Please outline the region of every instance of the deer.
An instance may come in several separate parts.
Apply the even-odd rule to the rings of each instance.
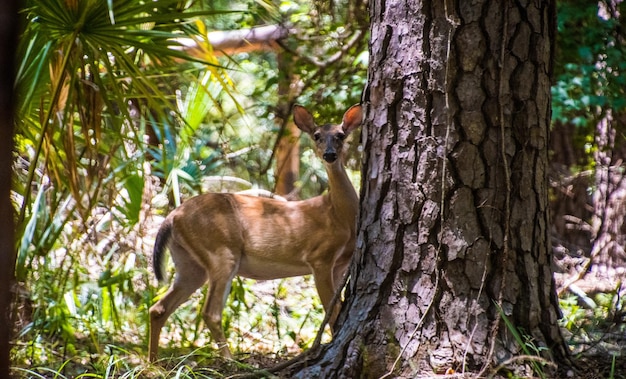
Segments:
[[[341,306],[340,302],[330,309],[334,296],[350,264],[355,247],[356,223],[359,201],[355,190],[346,172],[342,157],[345,138],[362,124],[362,107],[358,103],[346,111],[340,124],[316,125],[312,114],[299,104],[293,107],[294,122],[301,131],[309,135],[314,141],[316,155],[322,159],[328,178],[328,192],[305,200],[291,201],[232,193],[206,193],[188,199],[168,215],[159,228],[153,250],[153,270],[158,281],[163,282],[163,264],[164,252],[168,246],[175,269],[174,281],[163,296],[150,308],[149,345],[149,359],[154,362],[157,358],[161,330],[170,315],[198,289],[208,281],[209,285],[202,313],[203,321],[208,328],[221,356],[228,359],[233,359],[222,325],[222,314],[235,275],[258,280],[270,280],[312,274],[317,291],[326,313],[330,312],[329,323],[332,333]]]

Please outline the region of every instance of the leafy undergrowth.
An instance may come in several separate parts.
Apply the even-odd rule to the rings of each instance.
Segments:
[[[126,350],[117,347],[110,350],[109,354],[94,356],[91,361],[80,360],[75,358],[69,359],[56,368],[42,366],[29,368],[22,367],[14,369],[14,377],[33,378],[166,378],[225,378],[240,374],[255,374],[259,376],[272,375],[263,371],[263,367],[271,367],[285,359],[273,358],[266,354],[250,354],[238,355],[235,360],[226,360],[218,356],[213,352],[204,352],[200,349],[194,350],[185,355],[168,358],[162,358],[153,364],[148,362],[134,351]]]
[[[152,364],[146,361],[145,325],[138,324],[116,332],[77,335],[75,340],[69,341],[41,336],[29,341],[26,332],[17,342],[14,349],[14,377],[20,378],[224,378],[239,374],[272,375],[263,371],[296,355],[311,345],[323,314],[310,277],[278,281],[257,282],[251,281],[236,281],[225,314],[229,332],[229,339],[237,361],[225,360],[218,356],[211,343],[209,334],[199,321],[197,307],[204,295],[200,291],[172,317],[170,323],[163,329],[159,362]],[[568,378],[626,378],[626,315],[623,310],[624,300],[620,288],[612,292],[598,292],[584,299],[565,290],[560,300],[563,317],[560,322],[572,354],[572,367],[561,368],[557,377]]]
[[[561,290],[560,305],[563,316],[560,322],[564,336],[572,354],[573,367],[564,369],[560,373],[562,377],[583,378],[626,378],[626,301],[624,297],[626,290],[621,285],[624,273],[618,270],[599,270],[594,266],[591,271],[575,282],[564,280],[557,273],[557,284]]]
[[[145,233],[136,233],[110,222],[93,242],[89,236],[64,240],[63,247],[43,257],[35,256],[30,263],[32,279],[28,281],[28,288],[17,288],[16,336],[12,357],[15,378],[223,378],[239,373],[253,373],[289,359],[311,346],[324,314],[311,277],[260,282],[238,279],[234,281],[224,314],[224,324],[229,342],[238,362],[224,360],[217,356],[208,331],[203,324],[200,312],[206,289],[197,292],[171,316],[162,331],[159,355],[160,359],[155,365],[147,362],[148,309],[168,287],[157,287],[149,268],[150,262],[145,253],[151,250],[151,241],[162,218],[153,215],[144,227]],[[572,353],[573,365],[560,371],[559,378],[626,378],[626,313],[624,309],[626,292],[621,286],[623,272],[604,275],[592,267],[592,271],[572,284],[570,279],[580,269],[557,274],[557,285],[562,293],[560,303],[563,314],[561,325]],[[327,331],[323,342],[331,339]]]
[[[227,337],[237,362],[225,360],[218,356],[211,342],[210,334],[201,321],[200,309],[206,289],[199,291],[173,314],[162,331],[158,362],[154,364],[147,362],[147,306],[120,308],[125,313],[118,315],[125,325],[97,321],[83,313],[85,304],[77,305],[68,321],[72,325],[74,336],[46,335],[37,332],[36,322],[26,323],[15,343],[12,356],[14,376],[20,378],[218,378],[238,373],[255,372],[297,355],[312,344],[324,315],[312,278],[308,276],[272,281],[235,280],[224,315]],[[328,329],[322,341],[327,341],[331,338]]]
[[[124,273],[141,292],[133,297],[124,298],[120,292],[113,291],[87,280],[77,287],[75,295],[70,292],[63,297],[64,303],[48,304],[45,313],[33,307],[25,293],[20,304],[19,334],[13,350],[14,377],[19,378],[223,378],[237,374],[254,373],[263,376],[263,370],[285,361],[310,347],[324,314],[311,277],[260,282],[235,279],[224,315],[227,337],[238,362],[221,359],[216,353],[208,331],[203,325],[199,311],[207,288],[199,291],[171,317],[162,332],[158,362],[152,364],[147,361],[147,309],[167,287],[156,289],[150,285],[152,277],[148,270],[135,268]],[[561,368],[558,378],[626,378],[626,302],[619,275],[601,278],[593,272],[566,288],[562,285],[560,303],[563,316],[560,325],[572,353],[572,366]],[[114,308],[106,307],[105,294],[111,294]],[[62,332],[50,333],[55,328],[61,328]],[[331,339],[327,331],[324,341]]]

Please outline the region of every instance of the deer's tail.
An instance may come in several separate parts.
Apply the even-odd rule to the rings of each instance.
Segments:
[[[163,281],[164,277],[163,268],[163,255],[168,243],[172,233],[172,224],[169,218],[166,219],[161,226],[156,237],[153,252],[153,267],[155,276],[159,282]]]

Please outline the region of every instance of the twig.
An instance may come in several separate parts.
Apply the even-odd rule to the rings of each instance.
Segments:
[[[287,46],[286,44],[279,40],[277,43],[280,46],[285,50],[298,57],[308,62],[321,69],[325,69],[332,65],[338,61],[353,47],[358,43],[363,35],[363,31],[361,29],[357,29],[354,33],[342,47],[339,51],[336,52],[327,59],[325,60],[321,60],[316,57],[302,54],[300,54]]]
[[[538,356],[526,355],[522,355],[518,356],[515,356],[503,362],[499,365],[489,374],[488,378],[493,378],[499,371],[512,364],[521,361],[526,361],[537,362],[555,369],[557,368],[557,365],[543,358]],[[481,377],[480,373],[478,376]]]

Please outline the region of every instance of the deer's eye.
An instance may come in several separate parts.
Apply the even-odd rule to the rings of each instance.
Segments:
[[[319,133],[315,133],[314,132],[313,137],[315,141],[319,141],[321,137],[321,134]]]
[[[337,133],[336,138],[343,141],[346,137],[347,136],[343,133]]]

